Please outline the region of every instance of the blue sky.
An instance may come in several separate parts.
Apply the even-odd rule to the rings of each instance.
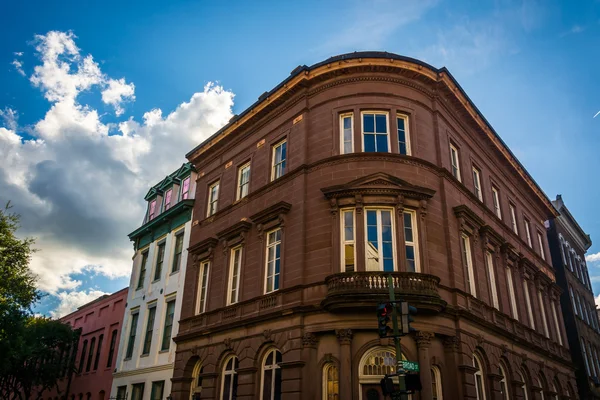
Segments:
[[[24,215],[22,233],[37,237],[40,251],[32,264],[40,276],[40,287],[50,293],[36,310],[59,315],[103,292],[112,292],[127,285],[133,249],[125,235],[136,228],[143,218],[143,192],[183,162],[185,153],[287,76],[299,64],[309,65],[336,54],[362,50],[383,50],[421,59],[437,67],[446,66],[551,199],[559,192],[583,228],[599,241],[588,254],[600,253],[600,211],[595,207],[600,125],[600,93],[598,89],[600,2],[512,1],[342,1],[266,2],[149,1],[107,2],[6,2],[0,11],[0,167],[0,201],[13,200],[16,211]],[[596,294],[600,291],[600,261],[589,264]]]

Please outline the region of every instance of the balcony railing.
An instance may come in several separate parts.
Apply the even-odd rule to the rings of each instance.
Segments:
[[[439,312],[445,306],[446,302],[442,300],[438,292],[439,278],[433,275],[407,272],[395,272],[370,271],[366,272],[351,272],[334,274],[326,278],[327,296],[323,302],[323,306],[331,311],[337,310],[352,309],[363,306],[368,307],[374,307],[377,302],[386,300],[389,295],[389,283],[388,276],[392,275],[392,284],[397,299],[407,300],[421,309]]]

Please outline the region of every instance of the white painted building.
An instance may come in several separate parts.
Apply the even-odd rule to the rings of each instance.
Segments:
[[[171,339],[177,335],[181,306],[181,299],[185,277],[195,189],[196,174],[191,164],[187,163],[150,189],[144,200],[149,203],[143,225],[129,235],[134,244],[133,266],[128,293],[111,393],[111,399],[128,400],[154,400],[165,399],[170,395],[176,344]]]

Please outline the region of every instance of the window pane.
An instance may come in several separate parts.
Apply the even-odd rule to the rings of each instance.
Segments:
[[[407,263],[407,270],[410,272],[416,272],[415,265],[415,256],[414,247],[412,246],[406,245],[408,246],[405,246],[406,259]]]
[[[367,152],[374,152],[376,151],[375,140],[375,136],[377,135],[369,134],[365,134],[364,137],[364,151]]]
[[[365,132],[374,133],[375,131],[375,115],[373,114],[363,114],[363,131]]]
[[[403,142],[399,144],[399,153],[405,155],[407,154],[407,147],[405,142]]]
[[[223,396],[222,396],[224,400],[230,400],[232,399],[231,392],[231,379],[232,379],[231,375],[225,375],[224,377],[223,390]]]
[[[351,212],[345,212],[344,215],[345,236],[345,240],[349,241],[354,239],[353,230],[353,213]]]
[[[414,242],[413,238],[412,221],[412,217],[410,213],[404,213],[404,218],[405,236],[405,240],[409,242]]]
[[[387,133],[387,128],[386,115],[382,114],[376,114],[376,132],[379,133]]]
[[[379,134],[377,135],[376,136],[376,151],[379,152],[388,152],[388,136]]]
[[[264,371],[263,392],[263,400],[271,400],[272,398],[271,399],[272,378],[273,370],[266,370]]]

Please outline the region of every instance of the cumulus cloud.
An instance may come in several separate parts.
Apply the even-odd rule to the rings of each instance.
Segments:
[[[91,55],[82,55],[72,32],[52,32],[37,36],[34,41],[39,62],[34,67],[30,82],[42,91],[50,106],[43,118],[27,128],[27,136],[22,135],[17,123],[0,122],[0,204],[10,199],[21,216],[21,234],[35,237],[38,250],[32,260],[32,268],[39,276],[40,289],[59,296],[80,286],[80,282],[71,278],[72,274],[90,271],[112,278],[129,276],[131,267],[132,246],[126,235],[140,225],[144,214],[143,197],[148,188],[181,165],[187,152],[224,125],[231,118],[234,94],[211,82],[167,114],[159,109],[149,110],[140,122],[131,117],[117,125],[105,123],[97,110],[79,101],[79,94],[84,91],[99,91],[105,103],[115,107],[116,113],[122,113],[121,102],[134,100],[134,86],[123,79],[115,79],[104,74]]]
[[[586,256],[586,261],[589,262],[600,262],[600,252],[597,253],[591,254],[590,254]]]
[[[24,76],[26,75],[23,69],[23,62],[17,59],[14,59],[11,63],[15,69],[20,75]]]
[[[79,307],[92,301],[108,293],[98,290],[90,290],[86,291],[82,291],[60,292],[57,296],[60,302],[56,309],[50,312],[51,317],[56,318],[60,318],[74,311]]]

